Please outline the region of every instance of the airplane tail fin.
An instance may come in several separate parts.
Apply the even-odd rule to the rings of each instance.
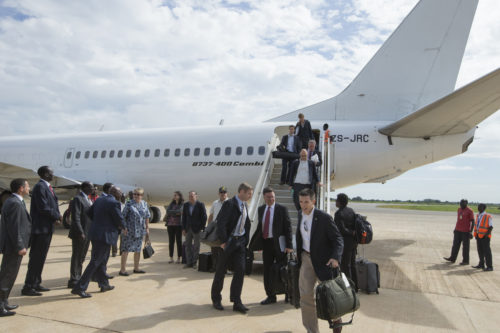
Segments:
[[[475,12],[479,0],[421,0],[377,52],[348,87],[337,96],[311,106],[274,118],[269,121],[295,120],[299,112],[305,113],[307,119],[314,120],[334,119],[339,120],[397,120],[452,92],[454,88]]]

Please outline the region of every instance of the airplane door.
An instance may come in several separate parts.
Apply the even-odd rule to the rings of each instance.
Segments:
[[[68,168],[72,167],[73,163],[74,155],[75,148],[68,148],[65,153],[64,160],[64,167]]]

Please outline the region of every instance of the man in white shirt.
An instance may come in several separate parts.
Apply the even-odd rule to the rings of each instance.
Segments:
[[[298,211],[300,210],[299,197],[299,192],[305,188],[309,188],[315,191],[318,184],[319,186],[319,179],[314,162],[308,159],[308,154],[306,149],[302,149],[300,153],[300,160],[295,160],[292,164],[290,173],[289,184],[293,189],[293,197],[295,206]]]
[[[228,198],[227,189],[225,186],[221,186],[218,191],[219,199],[215,200],[212,204],[210,210],[208,220],[208,224],[217,219],[217,217],[221,209],[223,204]],[[212,257],[212,263],[211,272],[215,272],[215,269],[218,257],[222,254],[223,251],[221,247],[217,246],[218,247],[211,247]]]

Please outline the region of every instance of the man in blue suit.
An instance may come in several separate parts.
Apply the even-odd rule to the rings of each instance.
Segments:
[[[58,200],[50,183],[53,179],[53,170],[47,166],[41,166],[37,172],[41,179],[33,188],[31,200],[30,213],[32,219],[31,242],[31,247],[29,255],[28,269],[24,286],[22,290],[22,295],[31,296],[41,296],[41,292],[50,291],[41,285],[42,280],[41,276],[51,241],[54,228],[54,223],[60,223],[61,217],[58,206]]]
[[[78,295],[83,298],[92,297],[86,291],[92,277],[98,282],[101,292],[105,292],[114,289],[114,286],[109,285],[109,281],[106,272],[106,268],[112,244],[116,244],[120,229],[126,235],[127,231],[124,227],[123,218],[121,211],[120,200],[122,193],[120,189],[113,186],[110,190],[108,196],[98,198],[89,210],[88,214],[92,221],[89,233],[89,238],[92,244],[91,259],[82,276],[71,291],[72,294]]]

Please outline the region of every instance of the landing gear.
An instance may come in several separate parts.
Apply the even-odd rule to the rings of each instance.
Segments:
[[[150,206],[149,208],[151,217],[150,219],[150,223],[156,223],[160,221],[161,219],[161,212],[159,208],[158,207]]]

